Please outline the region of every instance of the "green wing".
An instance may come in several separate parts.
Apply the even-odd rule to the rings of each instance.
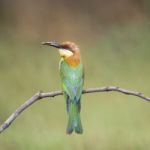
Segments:
[[[72,67],[66,63],[66,62],[62,60],[60,63],[60,75],[62,82],[62,87],[65,95],[70,96],[68,97],[72,100],[79,100],[82,94],[83,85],[84,81],[83,68],[82,64],[80,64],[76,67]]]

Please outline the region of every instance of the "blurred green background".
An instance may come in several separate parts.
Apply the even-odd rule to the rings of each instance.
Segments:
[[[56,40],[61,42],[68,40],[76,42],[80,47],[85,70],[85,88],[90,87],[99,87],[109,85],[119,86],[123,88],[136,90],[142,92],[146,95],[150,96],[150,4],[149,0],[93,0],[89,1],[83,0],[82,1],[76,0],[41,0],[37,1],[33,0],[15,0],[11,1],[7,0],[0,0],[0,124],[20,105],[36,92],[40,90],[47,91],[53,91],[61,89],[58,68],[59,56],[57,52],[51,48],[41,46],[42,41]],[[132,96],[128,96],[118,93],[112,92],[110,93],[99,93],[82,95],[82,110],[81,114],[84,131],[84,135],[79,135],[73,134],[69,136],[65,133],[67,121],[67,117],[64,98],[62,96],[44,99],[34,104],[20,116],[15,121],[5,132],[0,135],[0,150],[45,150],[49,149],[74,150],[89,150],[93,149],[98,150],[150,150],[150,104],[138,98]]]

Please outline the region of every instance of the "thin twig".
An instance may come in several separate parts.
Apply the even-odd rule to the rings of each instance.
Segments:
[[[34,95],[24,103],[15,110],[8,118],[0,127],[0,133],[2,133],[5,129],[9,127],[14,120],[26,109],[34,103],[39,100],[47,97],[53,97],[61,95],[63,95],[63,92],[61,91],[57,91],[44,93],[44,92],[41,91],[39,92]],[[129,95],[135,96],[147,101],[150,102],[150,97],[143,96],[145,95],[143,94],[142,93],[128,90],[113,86],[106,86],[108,87],[94,88],[90,88],[83,90],[83,94],[89,93],[104,92],[109,92],[114,91]]]

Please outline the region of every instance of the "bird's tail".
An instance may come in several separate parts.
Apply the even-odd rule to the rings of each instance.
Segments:
[[[67,134],[70,134],[74,131],[79,134],[82,134],[83,132],[81,121],[80,116],[80,102],[71,102],[71,101],[67,104],[68,116],[69,116],[67,130]]]

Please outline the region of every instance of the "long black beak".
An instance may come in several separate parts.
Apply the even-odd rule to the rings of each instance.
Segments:
[[[42,42],[42,45],[52,46],[56,48],[61,48],[62,47],[61,44],[57,43],[59,42],[52,41],[50,42]]]

